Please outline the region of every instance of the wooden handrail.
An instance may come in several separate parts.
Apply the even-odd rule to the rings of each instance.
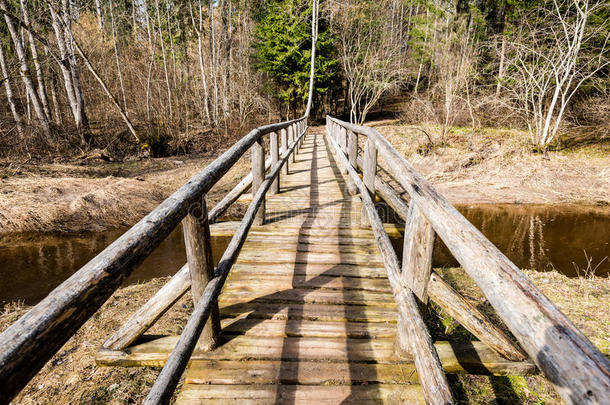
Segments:
[[[8,403],[81,326],[88,320],[132,272],[175,228],[186,215],[190,206],[194,204],[220,180],[253,144],[261,140],[264,135],[279,131],[305,121],[307,116],[293,120],[262,126],[251,131],[208,166],[195,175],[183,186],[164,201],[155,209],[59,286],[0,335],[0,403]],[[233,201],[227,201],[224,210]]]
[[[335,125],[365,136],[374,143],[381,159],[387,163],[384,167],[410,195],[411,201],[417,206],[452,253],[469,275],[482,290],[493,307],[531,358],[555,387],[562,398],[569,404],[595,404],[610,403],[610,362],[554,304],[538,290],[524,274],[464,217],[401,156],[381,134],[373,128],[351,124],[328,116],[329,125]]]
[[[254,191],[253,198],[241,222],[221,258],[213,278],[208,283],[184,329],[176,345],[169,356],[167,361],[144,402],[145,405],[155,405],[168,403],[192,354],[206,322],[210,315],[211,309],[217,302],[219,295],[232,267],[235,262],[251,228],[257,217],[257,212],[261,209],[267,192],[279,174],[282,167],[293,153],[299,141],[305,134],[305,129],[299,136],[295,135],[291,146],[283,152],[279,160],[270,168],[270,172]]]

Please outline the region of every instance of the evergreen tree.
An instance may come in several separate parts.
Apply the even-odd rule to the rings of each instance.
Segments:
[[[295,0],[271,0],[256,7],[255,17],[258,22],[254,46],[256,50],[256,65],[259,70],[268,72],[277,88],[275,94],[281,102],[288,105],[288,115],[296,116],[298,108],[306,101],[309,82],[311,47],[311,15],[312,7],[309,1]],[[332,37],[328,22],[321,14],[319,22],[319,34],[316,49],[314,92],[316,97],[321,98],[334,85],[340,85],[338,63]],[[314,110],[320,107],[318,103],[314,102]]]

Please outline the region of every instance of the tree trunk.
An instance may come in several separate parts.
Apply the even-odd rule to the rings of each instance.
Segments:
[[[4,48],[0,45],[0,66],[3,77],[3,80],[7,98],[8,103],[15,122],[18,134],[21,139],[24,139],[24,131],[23,122],[21,117],[17,110],[15,102],[11,83],[5,59],[4,52]]]
[[[158,33],[161,46],[162,57],[165,74],[165,78],[167,90],[167,98],[169,110],[170,119],[173,115],[172,100],[172,91],[170,83],[169,74],[167,63],[167,60],[165,48],[164,41],[162,33],[160,13],[159,2],[158,0],[155,0],[155,5],[157,17],[158,29]]]
[[[40,63],[38,51],[35,40],[30,30],[27,31],[33,63],[35,69],[38,87],[38,91],[41,103],[42,103],[43,109],[48,120],[51,120],[51,114],[49,106],[48,98],[45,86],[44,74]],[[20,0],[20,4],[25,25],[31,26],[27,4],[27,0]]]
[[[20,70],[20,74],[28,95],[30,98],[34,109],[46,139],[49,144],[54,145],[48,119],[44,111],[44,109],[36,91],[34,84],[30,76],[25,50],[21,39],[12,20],[9,16],[4,15],[8,30],[12,39],[19,62]],[[8,10],[5,0],[0,0],[0,7],[4,10]]]
[[[113,12],[114,5],[112,0],[110,0],[110,7],[111,25],[114,53],[117,70],[120,85],[123,101],[123,106],[126,115],[128,115],[128,111],[124,84],[122,74],[118,52],[116,36],[115,24],[114,15],[114,10]]]

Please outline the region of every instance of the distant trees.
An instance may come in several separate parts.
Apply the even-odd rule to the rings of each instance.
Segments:
[[[594,75],[610,66],[610,5],[604,1],[576,0],[553,0],[518,15],[518,22],[509,44],[507,77],[505,86],[512,96],[512,105],[522,112],[532,136],[532,142],[541,148],[545,148],[556,138],[568,106],[575,95]]]

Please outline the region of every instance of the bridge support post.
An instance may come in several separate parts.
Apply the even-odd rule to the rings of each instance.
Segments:
[[[342,127],[340,129],[340,144],[343,151],[347,156],[348,153],[348,147],[347,132],[346,128]]]
[[[214,275],[214,266],[211,243],[211,239],[205,195],[202,196],[200,204],[194,204],[189,210],[189,212],[182,222],[188,264],[191,280],[191,290],[193,301],[196,306],[203,293],[205,288]],[[208,351],[213,349],[218,345],[221,329],[218,305],[216,302],[211,309],[210,316],[207,321],[198,342],[198,346],[201,350]]]
[[[374,202],[375,200],[375,182],[377,166],[377,149],[374,142],[371,138],[367,138],[367,140],[364,151],[363,170],[363,182],[370,195]],[[368,226],[367,213],[363,205],[361,217],[361,226]]]
[[[270,132],[270,149],[271,167],[277,163],[279,159],[279,149],[278,134],[275,132]],[[271,185],[269,192],[272,194],[279,194],[280,190],[280,175],[278,175]]]
[[[289,125],[287,129],[288,131],[288,144],[291,145],[293,144],[296,138],[295,133],[294,127],[293,125]],[[296,162],[296,147],[295,150],[291,154],[288,160],[289,162],[294,163]]]
[[[284,128],[280,130],[281,146],[281,153],[283,153],[288,147],[288,143],[287,130]],[[288,160],[286,160],[286,161],[282,167],[281,171],[281,175],[287,175],[289,170],[288,167]]]
[[[265,177],[265,153],[263,143],[263,139],[260,139],[253,144],[251,152],[252,166],[252,173],[253,177],[252,184],[252,195],[255,195],[263,182]],[[263,225],[265,220],[265,197],[263,196],[262,202],[255,216],[253,224],[256,225]]]
[[[404,237],[402,267],[402,277],[408,286],[410,286],[413,292],[422,302],[427,303],[428,299],[427,289],[432,269],[432,259],[435,235],[434,229],[413,201],[411,201],[407,214]]]

